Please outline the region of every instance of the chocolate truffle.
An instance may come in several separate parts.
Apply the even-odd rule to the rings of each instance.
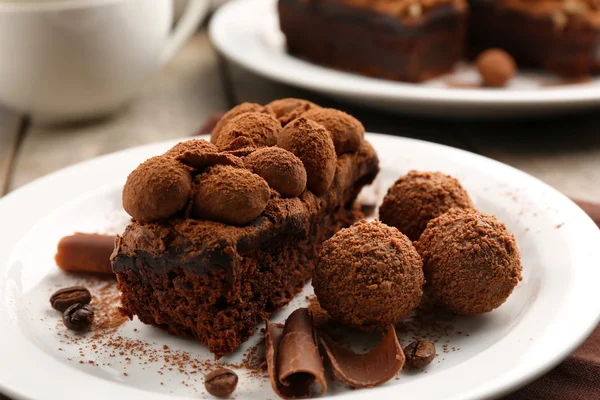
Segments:
[[[218,136],[216,145],[221,151],[241,149],[247,147],[255,147],[272,146],[276,144],[278,134],[281,129],[280,123],[271,115],[254,112],[249,112],[238,115],[229,122]]]
[[[243,163],[240,158],[231,154],[221,153],[215,145],[203,139],[195,139],[178,143],[163,155],[174,158],[184,164],[196,169],[202,169],[212,165],[222,164],[235,166],[239,167],[243,167]]]
[[[122,201],[125,211],[136,220],[142,222],[148,222],[170,217],[185,207],[190,197],[192,181],[191,174],[185,166],[173,158],[162,156],[157,156],[149,159],[137,167],[128,177],[122,193]]]
[[[307,175],[307,188],[318,196],[324,194],[329,188],[334,179],[337,162],[337,158],[334,145],[330,134],[324,127],[313,121],[300,117],[290,123],[281,131],[277,141],[278,146],[292,152],[301,160],[304,165]]]
[[[274,115],[273,111],[261,105],[254,103],[245,102],[236,106],[225,113],[217,123],[211,133],[210,140],[211,143],[216,144],[218,137],[228,123],[234,118],[241,114],[249,112],[254,112],[263,113],[267,114]]]
[[[266,107],[272,111],[284,127],[287,124],[300,116],[307,111],[315,108],[319,108],[319,106],[307,100],[292,98],[285,98],[276,100],[266,105]]]
[[[466,315],[483,313],[491,311],[505,302],[521,278],[522,269],[519,251],[514,237],[505,226],[493,216],[484,214],[474,209],[453,209],[429,222],[427,228],[416,243],[416,247],[423,260],[425,277],[427,281],[426,290],[438,304],[453,312]]]
[[[197,218],[220,222],[232,225],[245,225],[257,218],[265,208],[270,198],[270,189],[266,181],[259,176],[245,169],[236,168],[229,166],[217,165],[208,169],[196,177],[194,183],[195,198],[193,206],[194,214]]]
[[[297,197],[303,192],[306,186],[307,178],[306,171],[301,160],[292,153],[284,149],[277,147],[268,147],[259,149],[247,156],[244,160],[246,167],[256,174],[265,179],[269,186],[278,192],[284,197]]]
[[[345,112],[328,108],[314,108],[301,115],[304,117],[320,124],[328,130],[332,136],[337,155],[349,152],[354,152],[359,150],[364,138],[365,129],[361,122]]]
[[[430,220],[442,214],[452,208],[466,208],[473,207],[473,203],[465,190],[456,178],[437,172],[426,172],[410,171],[407,175],[401,176],[388,191],[379,210],[379,216],[382,222],[395,227],[414,241],[418,239]]]
[[[475,61],[477,69],[481,77],[484,86],[493,87],[503,87],[510,81],[515,74],[517,69],[515,61],[511,56],[511,55],[500,49],[488,49],[480,54]]]
[[[360,221],[350,227],[339,231],[322,245],[313,276],[312,285],[321,306],[336,320],[346,325],[366,331],[382,331],[408,317],[420,303],[424,281],[421,258],[409,239],[395,228],[386,225],[379,221],[370,222]]]

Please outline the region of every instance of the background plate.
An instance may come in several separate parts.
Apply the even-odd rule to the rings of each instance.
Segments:
[[[365,106],[413,114],[448,117],[492,117],[501,118],[517,116],[551,115],[557,112],[570,112],[600,105],[600,79],[587,83],[542,88],[543,83],[557,80],[552,75],[532,72],[519,73],[507,89],[469,89],[448,87],[444,81],[477,82],[477,73],[469,66],[458,66],[455,73],[423,84],[412,84],[372,78],[323,67],[288,55],[285,51],[285,39],[280,30],[275,0],[236,0],[223,5],[212,18],[209,30],[212,42],[223,55],[232,61],[256,73],[277,81],[311,90]]]

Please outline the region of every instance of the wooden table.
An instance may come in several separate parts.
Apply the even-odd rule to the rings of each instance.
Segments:
[[[289,97],[307,98],[320,104],[345,110],[359,118],[369,131],[423,139],[473,151],[501,161],[528,172],[569,195],[584,200],[600,202],[600,144],[600,112],[541,120],[500,122],[479,122],[452,120],[439,121],[387,114],[340,103],[309,92],[272,82],[243,70],[221,59],[210,44],[205,29],[201,29],[143,92],[132,105],[113,118],[93,123],[51,128],[39,126],[28,118],[0,108],[0,196],[18,188],[39,177],[74,163],[121,149],[161,140],[188,136],[196,131],[216,111],[223,111],[243,101],[266,103],[276,98]]]

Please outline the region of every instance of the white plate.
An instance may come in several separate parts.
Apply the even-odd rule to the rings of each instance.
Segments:
[[[448,76],[421,84],[412,84],[372,78],[323,67],[288,55],[285,50],[285,38],[280,30],[275,0],[236,0],[225,5],[213,16],[210,26],[210,37],[217,49],[229,59],[258,74],[288,84],[308,89],[362,105],[402,112],[425,115],[459,117],[500,117],[541,115],[578,110],[600,105],[600,80],[583,84],[540,88],[541,82],[552,79],[550,75],[539,73],[519,73],[508,89],[475,89],[449,88],[445,82]],[[478,76],[472,68],[460,66],[451,80],[465,82],[477,82]]]
[[[470,399],[502,394],[515,389],[549,369],[570,353],[595,328],[600,312],[600,292],[597,287],[600,276],[597,254],[600,232],[589,218],[567,198],[541,182],[515,169],[483,157],[441,145],[369,133],[368,138],[380,154],[382,171],[371,191],[380,199],[396,178],[410,169],[445,171],[461,180],[481,210],[497,215],[515,235],[522,254],[524,278],[507,302],[498,309],[484,316],[455,318],[451,321],[437,321],[455,326],[439,338],[438,349],[440,355],[425,373],[400,373],[399,378],[375,389],[351,391],[334,384],[328,394],[345,398],[370,399],[397,397],[427,399]],[[41,179],[0,199],[0,336],[0,391],[16,397],[47,400],[79,397],[82,392],[88,400],[118,398],[151,400],[187,396],[198,398],[198,392],[203,393],[202,374],[181,377],[176,370],[157,374],[162,364],[129,355],[109,357],[107,348],[101,346],[98,355],[84,348],[85,357],[79,357],[79,345],[61,343],[61,335],[67,331],[58,323],[60,315],[49,307],[48,296],[58,287],[73,284],[75,280],[59,271],[52,260],[56,245],[61,237],[75,231],[102,232],[122,229],[127,219],[120,206],[120,192],[127,174],[146,158],[163,152],[176,142],[171,141],[132,149],[95,159],[63,170]],[[160,352],[164,343],[173,351],[188,351],[193,358],[208,360],[213,358],[203,347],[192,341],[179,339],[134,320],[123,325],[119,332],[120,336],[149,342],[148,347]],[[241,378],[236,398],[276,398],[265,378],[247,378],[243,369],[238,368]],[[307,285],[305,291],[273,319],[281,321],[294,309],[304,304],[312,286]],[[241,362],[243,350],[258,342],[261,335],[257,332],[241,350],[221,361],[232,363]],[[404,344],[408,344],[411,334],[399,334]],[[448,344],[448,353],[440,347]],[[89,359],[98,366],[87,365]]]

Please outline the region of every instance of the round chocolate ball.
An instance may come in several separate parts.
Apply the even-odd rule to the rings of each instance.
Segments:
[[[464,315],[479,314],[491,311],[503,304],[521,279],[522,266],[520,260],[520,254],[514,237],[496,217],[482,213],[474,209],[453,209],[429,222],[428,226],[415,245],[423,261],[423,268],[427,282],[426,291],[438,304],[455,313]]]
[[[248,112],[239,115],[230,120],[218,136],[216,144],[220,151],[227,151],[245,148],[246,147],[257,147],[272,146],[277,143],[277,137],[281,128],[280,122],[271,115],[255,112]]]
[[[410,171],[407,175],[401,176],[389,189],[379,209],[379,217],[382,222],[395,227],[414,241],[418,239],[430,220],[444,213],[452,208],[471,208],[473,204],[467,192],[455,178],[438,172],[428,172]]]
[[[245,169],[237,168],[230,166],[218,165],[209,168],[195,178],[194,185],[195,196],[193,205],[194,215],[198,218],[234,225],[245,225],[256,219],[264,210],[270,198],[270,188],[266,181],[259,176]]]
[[[361,122],[345,112],[328,108],[314,108],[301,115],[310,120],[317,122],[328,130],[332,136],[337,155],[345,153],[358,151],[360,148],[364,139],[365,129]]]
[[[292,153],[284,149],[277,147],[268,147],[259,149],[247,156],[244,160],[246,167],[256,174],[266,180],[270,187],[278,192],[284,197],[297,197],[303,192],[306,186],[307,178],[306,171],[301,160]]]
[[[277,145],[295,154],[302,162],[305,168],[307,176],[307,188],[318,196],[322,195],[328,190],[332,183],[335,176],[337,162],[337,158],[334,145],[330,134],[322,125],[301,116],[285,126],[279,135]]]
[[[192,182],[191,174],[185,166],[173,158],[162,156],[157,156],[149,159],[137,167],[128,177],[122,193],[122,201],[125,211],[136,220],[142,222],[154,221],[170,217],[185,207],[190,197]]]
[[[266,105],[266,107],[272,111],[284,127],[287,124],[300,116],[307,111],[319,107],[318,105],[307,100],[292,98],[285,98],[276,100]]]
[[[480,54],[475,61],[476,67],[481,77],[484,86],[493,87],[503,87],[510,81],[517,71],[516,63],[512,56],[506,52],[500,49],[488,49]]]
[[[424,280],[421,260],[411,241],[396,229],[377,221],[372,222],[360,221],[350,227],[339,231],[331,238],[323,243],[318,256],[312,282],[313,287],[320,304],[334,319],[346,325],[366,331],[382,331],[408,317],[420,304]]]
[[[266,114],[274,115],[273,111],[261,105],[255,103],[245,102],[238,105],[231,109],[223,115],[212,131],[210,137],[210,142],[216,145],[218,137],[228,123],[234,118],[244,113],[251,112],[265,113]]]

